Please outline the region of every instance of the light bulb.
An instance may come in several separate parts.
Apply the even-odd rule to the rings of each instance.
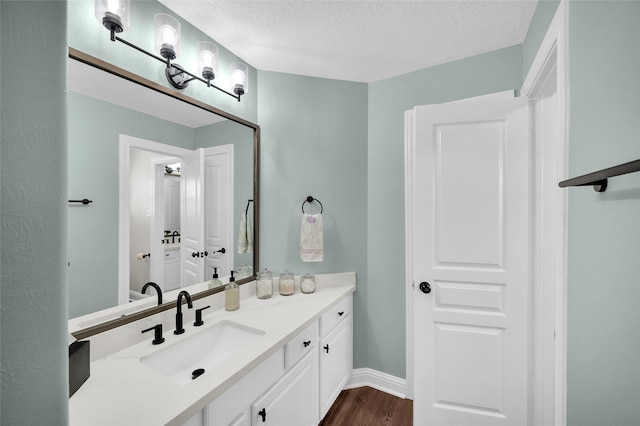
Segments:
[[[232,83],[235,85],[244,85],[245,79],[245,73],[240,70],[237,69],[233,71],[232,76]]]
[[[168,25],[163,25],[160,30],[163,43],[163,44],[167,44],[173,47],[176,43],[177,39],[177,34],[174,28]]]
[[[213,68],[214,60],[214,58],[210,51],[209,53],[208,51],[203,54],[203,66]]]

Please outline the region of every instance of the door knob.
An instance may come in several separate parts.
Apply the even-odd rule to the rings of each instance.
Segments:
[[[419,285],[420,290],[424,293],[428,295],[431,291],[431,287],[429,283],[427,282],[421,282]]]

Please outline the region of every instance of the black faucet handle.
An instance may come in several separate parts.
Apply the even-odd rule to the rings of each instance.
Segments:
[[[202,319],[202,311],[208,308],[210,308],[210,305],[207,306],[196,310],[194,326],[202,326],[204,323]]]
[[[153,345],[158,345],[164,342],[165,340],[163,336],[162,337],[163,332],[163,328],[162,324],[158,324],[150,328],[143,330],[142,329],[142,333],[148,332],[149,331],[154,330],[154,339],[152,342]]]

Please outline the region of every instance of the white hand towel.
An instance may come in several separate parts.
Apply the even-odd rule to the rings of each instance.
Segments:
[[[246,230],[247,248],[246,253],[253,253],[253,225],[252,218],[251,214],[245,214],[246,216]]]
[[[324,252],[323,245],[323,219],[321,214],[303,214],[301,226],[300,251],[301,260],[305,262],[319,262],[323,261],[323,256]]]
[[[237,244],[237,251],[239,254],[246,253],[248,248],[247,220],[247,214],[243,213],[240,223],[239,228]]]

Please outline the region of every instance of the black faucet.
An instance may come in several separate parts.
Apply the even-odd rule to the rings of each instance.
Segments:
[[[183,327],[183,318],[181,308],[183,295],[186,298],[188,307],[189,309],[193,308],[191,297],[188,292],[183,290],[178,294],[177,301],[176,325],[176,328],[173,333],[177,335],[179,334],[183,334],[185,331]]]
[[[160,288],[156,283],[152,282],[149,282],[144,285],[142,289],[142,293],[145,294],[145,292],[148,287],[152,287],[156,290],[158,301],[158,305],[162,305],[162,292]]]

